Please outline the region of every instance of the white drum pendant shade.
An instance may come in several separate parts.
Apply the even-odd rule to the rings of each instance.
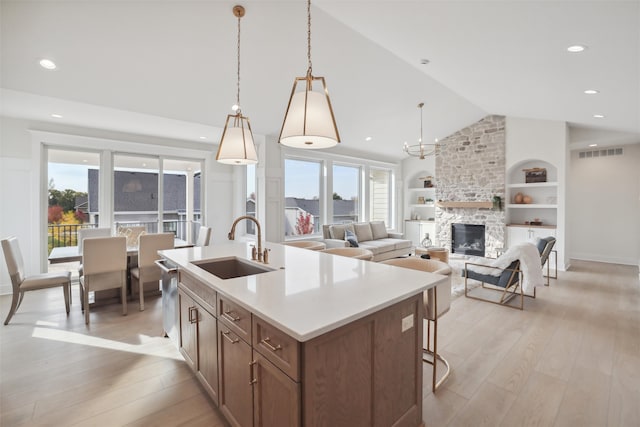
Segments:
[[[322,149],[336,146],[340,141],[332,109],[327,94],[322,92],[315,92],[311,90],[295,92],[295,85],[283,124],[280,137],[280,143],[287,146],[309,149]],[[302,78],[301,80],[306,83],[306,79]],[[296,79],[296,85],[300,79]]]
[[[246,117],[238,117],[234,115],[229,115],[216,157],[216,161],[227,164],[238,165],[257,164],[258,160],[257,154],[251,130]],[[233,126],[229,126],[230,119],[233,119]]]

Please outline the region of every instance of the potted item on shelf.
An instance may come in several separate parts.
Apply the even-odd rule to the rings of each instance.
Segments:
[[[521,204],[523,203],[523,199],[524,195],[520,192],[517,192],[519,193],[516,193],[513,200],[515,204]]]
[[[431,188],[434,186],[433,183],[433,177],[431,176],[427,176],[425,177],[418,178],[424,181],[423,182],[423,187],[426,188]]]
[[[502,208],[502,200],[501,196],[497,196],[497,195],[493,197],[492,201],[494,210],[501,210]]]
[[[526,204],[530,204],[533,203],[533,200],[531,196],[525,195],[524,194],[522,201],[522,203]]]
[[[435,201],[434,200],[430,198],[426,198],[428,199],[425,199],[425,203],[431,204]]]
[[[525,183],[532,183],[547,182],[547,174],[546,168],[532,168],[528,169],[522,169],[525,173]]]
[[[419,196],[417,202],[419,204],[424,204],[425,202],[425,198],[423,196]]]
[[[530,225],[539,226],[543,225],[542,224],[542,221],[538,218],[534,218],[534,220],[529,222]]]

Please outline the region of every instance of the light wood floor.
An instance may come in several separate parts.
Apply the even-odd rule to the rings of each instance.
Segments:
[[[574,261],[572,271],[563,273],[546,288],[539,288],[536,300],[526,299],[524,312],[461,297],[454,300],[451,311],[441,318],[439,338],[442,352],[452,365],[453,374],[435,395],[430,392],[430,368],[425,364],[424,417],[426,426],[640,426],[640,287],[637,267]],[[218,411],[210,402],[169,340],[162,338],[160,299],[148,299],[145,312],[139,312],[135,303],[130,304],[128,317],[121,316],[119,304],[92,310],[90,329],[85,327],[75,286],[71,316],[65,317],[61,288],[29,293],[9,326],[0,326],[0,425],[4,427],[39,425],[74,426],[178,426],[226,426]],[[6,315],[11,298],[2,295],[0,302],[2,321]]]

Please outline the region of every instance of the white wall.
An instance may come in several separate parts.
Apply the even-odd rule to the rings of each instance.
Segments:
[[[571,152],[570,164],[568,200],[568,209],[571,213],[568,223],[568,236],[572,243],[570,255],[572,258],[634,265],[640,264],[640,143],[622,146],[624,155],[579,159],[578,152],[596,148],[587,148]]]
[[[44,257],[46,246],[41,238],[40,223],[45,216],[45,201],[42,188],[46,187],[40,172],[41,143],[64,146],[147,154],[205,159],[206,192],[204,201],[205,211],[205,224],[213,227],[212,236],[213,241],[227,240],[227,233],[233,220],[233,205],[240,203],[234,195],[232,167],[215,162],[214,158],[216,145],[173,140],[74,127],[5,117],[0,117],[0,193],[4,197],[0,209],[0,237],[15,235],[19,240],[27,274],[38,273],[45,269]],[[10,282],[3,259],[0,263],[0,293],[10,292]]]

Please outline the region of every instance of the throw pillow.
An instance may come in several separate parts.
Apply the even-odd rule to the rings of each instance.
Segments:
[[[373,237],[370,225],[368,222],[364,222],[366,223],[357,223],[354,225],[355,233],[357,236],[359,241],[361,242],[373,240]]]
[[[388,236],[387,230],[384,221],[371,221],[370,223],[372,234],[373,240],[387,238]]]
[[[359,247],[357,236],[356,237],[355,233],[347,229],[346,231],[345,229],[345,240],[348,241],[351,247]]]

